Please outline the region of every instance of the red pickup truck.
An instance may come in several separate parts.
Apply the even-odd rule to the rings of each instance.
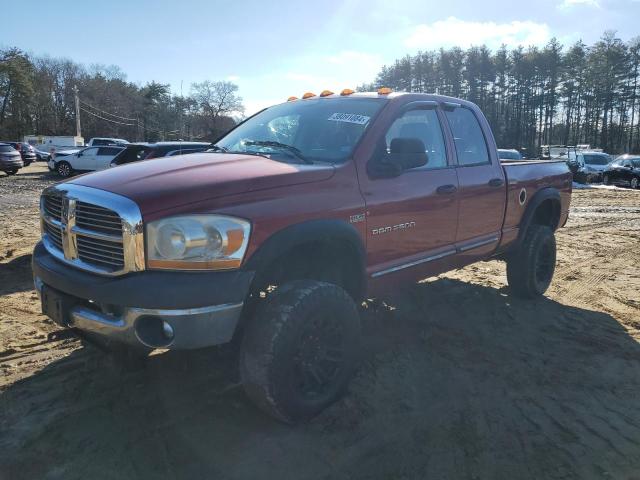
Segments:
[[[44,313],[58,323],[109,343],[147,349],[194,349],[240,340],[240,370],[247,394],[268,413],[289,423],[308,419],[337,399],[346,388],[357,364],[360,326],[358,305],[366,298],[384,296],[391,288],[494,257],[506,261],[508,283],[514,295],[531,298],[544,293],[553,277],[556,251],[554,232],[568,220],[572,176],[564,162],[538,161],[499,162],[493,134],[482,112],[472,103],[443,96],[407,93],[356,93],[346,90],[339,94],[306,95],[266,109],[244,121],[204,153],[141,162],[79,177],[46,189],[41,196],[42,239],[33,252],[33,273]]]

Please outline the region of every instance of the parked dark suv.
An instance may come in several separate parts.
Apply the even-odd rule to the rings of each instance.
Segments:
[[[13,175],[17,173],[19,169],[23,167],[23,162],[19,152],[11,145],[8,143],[0,143],[0,171],[4,172],[8,175]]]
[[[206,142],[159,142],[155,143],[139,143],[126,145],[126,148],[111,161],[111,167],[148,159],[202,152],[209,148],[211,144]]]
[[[608,165],[606,169],[603,173],[603,182],[607,185],[612,185],[627,186],[635,189],[640,188],[640,155],[630,155],[626,154],[619,157]]]
[[[23,166],[26,167],[37,160],[35,150],[31,145],[25,142],[4,142],[10,145],[16,150],[21,153],[20,154],[23,162]]]

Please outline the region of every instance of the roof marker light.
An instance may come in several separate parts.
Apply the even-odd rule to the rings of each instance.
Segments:
[[[292,96],[291,96],[286,100],[289,101],[294,101],[298,99],[298,97]]]
[[[302,97],[304,99],[306,99],[317,96],[314,93],[310,92],[306,92]]]
[[[323,90],[320,95],[320,97],[324,97],[329,96],[334,94],[334,92],[327,90]]]
[[[352,94],[355,93],[354,90],[353,90],[346,88],[342,90],[340,94],[342,96],[347,96]]]
[[[386,87],[382,87],[378,89],[377,93],[380,95],[386,95],[392,93],[392,92],[391,88]]]

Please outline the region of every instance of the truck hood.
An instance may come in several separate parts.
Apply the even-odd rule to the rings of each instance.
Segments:
[[[69,183],[96,188],[125,196],[137,203],[143,215],[197,202],[224,196],[297,184],[316,182],[330,178],[334,172],[334,167],[330,165],[307,165],[283,163],[260,156],[237,154],[204,153],[167,157],[138,162],[78,177]]]

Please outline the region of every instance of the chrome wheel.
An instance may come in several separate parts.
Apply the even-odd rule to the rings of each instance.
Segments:
[[[57,167],[57,171],[59,175],[63,177],[67,177],[70,176],[71,172],[71,168],[69,164],[65,162],[61,162]]]

